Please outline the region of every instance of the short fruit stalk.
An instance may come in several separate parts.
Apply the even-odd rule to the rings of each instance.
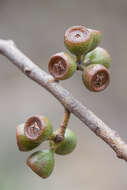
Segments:
[[[57,133],[55,138],[55,142],[59,142],[63,140],[64,140],[64,138],[66,130],[70,117],[70,111],[67,109],[65,109],[64,114],[63,120],[61,125],[59,129],[58,128]]]

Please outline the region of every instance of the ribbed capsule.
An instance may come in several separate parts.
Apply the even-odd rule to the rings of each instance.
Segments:
[[[31,117],[25,122],[24,131],[25,135],[29,140],[33,142],[40,143],[46,140],[51,136],[53,132],[53,128],[51,122],[44,116],[37,115],[32,117]]]
[[[88,52],[92,51],[94,49],[100,44],[101,40],[101,32],[97,30],[89,29],[87,29],[91,32],[92,36],[91,43],[89,45]]]
[[[50,150],[45,150],[41,151],[38,151],[29,156],[27,160],[27,164],[33,171],[34,172],[39,176],[42,178],[46,178],[50,176],[54,168],[55,161],[54,160],[54,153]]]
[[[20,151],[25,151],[23,152],[28,151],[29,151],[35,148],[41,144],[39,143],[33,142],[31,141],[25,136],[24,131],[24,123],[19,125],[16,127],[16,133],[17,145]]]
[[[73,26],[69,28],[65,31],[64,38],[64,43],[67,49],[73,54],[77,56],[80,56],[86,53],[87,52],[88,52],[92,39],[92,35],[91,31],[86,28],[83,26]]]
[[[107,69],[107,68],[102,65],[98,64],[92,64],[94,65],[90,65],[86,67],[85,67],[83,72],[82,75],[83,82],[84,84],[90,91],[99,92],[103,90],[109,85],[110,79],[110,75]]]
[[[77,143],[77,137],[73,131],[67,128],[65,132],[64,138],[65,139],[60,142],[56,142],[55,145],[55,153],[61,155],[65,155],[70,153],[73,152],[76,147]]]
[[[64,52],[59,52],[61,53],[57,53],[52,56],[51,57],[48,65],[48,69],[51,75],[53,75],[54,78],[58,80],[64,80],[70,78],[75,72],[77,68],[76,62],[75,61],[72,56],[71,56],[68,54]]]
[[[108,52],[104,49],[100,47],[97,47],[97,48],[87,54],[86,54],[84,62],[86,65],[95,64],[99,64],[103,65],[107,68],[110,68],[111,64],[111,58]]]

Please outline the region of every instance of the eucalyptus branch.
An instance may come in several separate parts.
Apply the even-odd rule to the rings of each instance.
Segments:
[[[111,129],[102,121],[91,111],[85,106],[83,105],[70,94],[72,93],[69,92],[56,82],[51,82],[53,79],[53,77],[45,72],[40,68],[36,65],[18,49],[15,45],[13,41],[0,40],[0,50],[1,54],[5,56],[16,66],[28,77],[49,91],[63,106],[77,117],[85,124],[99,137],[107,143],[116,153],[117,157],[127,161],[127,145],[114,130]]]

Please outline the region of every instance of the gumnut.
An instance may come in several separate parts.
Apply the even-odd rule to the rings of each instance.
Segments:
[[[29,156],[27,160],[27,164],[33,171],[34,172],[39,176],[42,178],[46,178],[50,176],[54,168],[54,162],[55,164],[54,157],[54,152],[50,150],[44,150],[42,151],[38,151]]]
[[[88,29],[83,26],[79,25],[81,26],[73,26],[69,28],[65,31],[64,38],[64,43],[67,49],[73,54],[77,56],[80,56],[88,52],[92,41],[92,32]]]
[[[59,138],[57,134],[57,130],[56,133],[56,139],[54,139],[55,143],[55,153],[61,155],[65,155],[70,153],[73,152],[76,147],[77,143],[77,137],[73,131],[67,128],[65,132],[64,139],[61,141],[57,141],[57,138]]]
[[[25,135],[30,141],[40,143],[49,139],[53,132],[53,128],[51,122],[44,116],[37,115],[32,117],[31,117],[25,122],[24,131]]]
[[[111,58],[108,52],[104,49],[100,47],[97,47],[97,48],[87,54],[86,53],[85,59],[84,61],[85,65],[95,64],[99,64],[103,65],[107,68],[110,68],[111,64]]]
[[[40,143],[33,142],[31,141],[25,136],[24,131],[24,123],[19,125],[16,127],[16,133],[17,145],[20,151],[25,151],[23,152],[28,151],[29,151],[37,147],[37,145],[38,147]]]
[[[82,74],[82,77],[84,85],[91,91],[98,92],[102,91],[103,90],[109,85],[110,79],[110,75],[108,69],[102,65],[98,64],[93,64],[91,65],[90,65],[84,68],[84,70]]]
[[[61,53],[57,53],[52,56],[51,57],[48,65],[48,69],[51,75],[53,75],[54,78],[58,80],[64,80],[70,78],[75,72],[77,68],[77,65],[73,57],[68,54],[64,52],[59,52]]]
[[[92,39],[88,49],[88,51],[92,51],[94,49],[100,44],[101,40],[101,32],[97,30],[89,29],[88,29],[92,34]]]

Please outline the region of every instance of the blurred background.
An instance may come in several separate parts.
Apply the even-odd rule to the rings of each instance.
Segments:
[[[63,42],[63,38],[64,32],[69,26],[82,24],[87,27],[100,30],[102,33],[102,39],[101,46],[108,50],[112,57],[111,78],[111,84],[104,92],[98,93],[89,92],[83,85],[81,78],[81,73],[77,72],[72,79],[60,83],[62,86],[71,91],[73,95],[89,108],[113,129],[118,131],[123,138],[127,141],[127,67],[126,59],[127,53],[127,0],[122,0],[118,1],[114,0],[62,0],[64,1],[56,0],[21,0],[0,0],[0,38],[5,39],[10,39],[14,40],[19,48],[38,65],[42,68],[47,71],[47,67],[50,56],[57,52],[65,50]],[[63,116],[63,108],[51,94],[26,77],[12,64],[5,58],[1,56],[0,61],[0,130],[0,190],[22,190],[29,189],[33,190],[48,189],[56,190],[60,189],[63,190],[67,189],[72,190],[108,190],[127,190],[127,163],[116,158],[115,153],[101,140],[97,137],[81,122],[76,117],[72,116],[68,126],[74,130],[78,137],[78,145],[76,149],[72,154],[65,156],[56,156],[56,163],[54,172],[50,177],[44,180],[40,178],[29,169],[25,163],[27,158],[30,153],[22,153],[18,151],[15,135],[17,125],[24,122],[28,117],[37,114],[41,114],[47,116],[53,124],[55,129],[58,128]],[[49,144],[45,143],[36,150],[47,148]]]

